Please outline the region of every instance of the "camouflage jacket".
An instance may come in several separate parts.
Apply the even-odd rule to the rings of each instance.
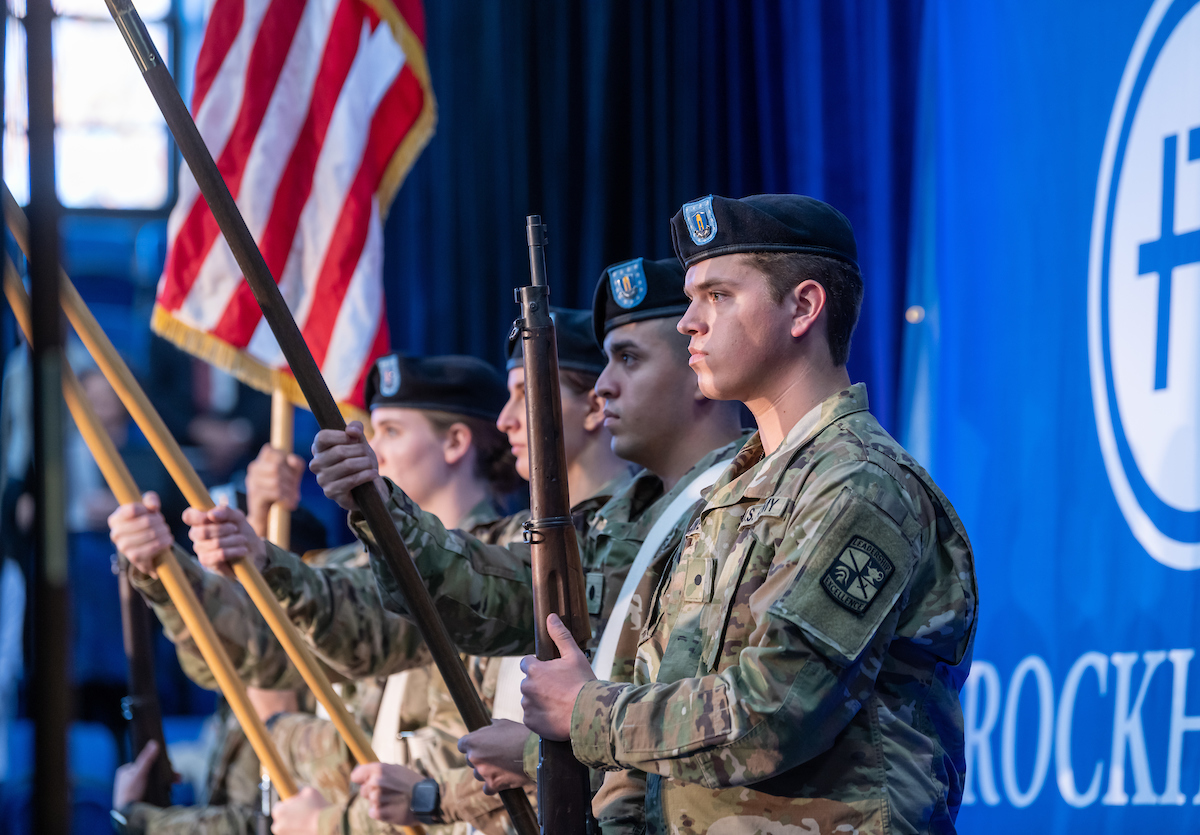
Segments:
[[[457,748],[458,733],[428,726],[433,709],[445,703],[457,715],[414,624],[381,608],[365,550],[357,543],[299,558],[270,544],[263,576],[322,662],[346,680],[334,685],[367,733],[371,734],[388,674],[405,671],[400,730],[407,742],[408,763],[438,780],[466,764]],[[203,569],[194,559],[177,549],[177,556],[242,679],[253,686],[282,689],[301,685],[299,675],[240,585]],[[332,723],[317,719],[306,740],[316,750],[342,750],[342,760],[329,759],[331,770],[314,772],[309,784],[319,787],[330,801],[339,794],[344,800],[322,813],[319,832],[392,832],[396,829],[368,818],[365,803],[348,794],[348,756]],[[174,643],[186,673],[201,686],[215,687],[215,681],[160,582],[139,574],[133,581],[154,607]],[[522,518],[501,519],[490,503],[480,503],[463,522],[464,529],[490,543],[520,534]],[[499,814],[500,801],[486,796],[473,778],[458,794],[466,816],[480,806],[493,815]],[[486,673],[486,661],[474,665],[474,675],[480,682]]]
[[[125,811],[129,832],[150,835],[181,835],[195,833],[206,835],[256,835],[261,802],[259,761],[233,716],[229,714],[222,725],[223,736],[216,747],[210,765],[206,802],[201,805],[160,808],[143,802],[132,803]],[[335,805],[346,803],[350,767],[340,747],[323,738],[322,726],[331,724],[308,714],[277,714],[267,722],[271,736],[286,766],[302,784],[314,786]],[[398,833],[399,829],[392,827],[378,831]],[[318,830],[323,833],[337,831],[327,827]]]
[[[431,667],[430,709],[429,724],[423,733],[444,738],[459,759],[456,767],[428,773],[440,782],[442,815],[447,821],[466,822],[487,835],[503,835],[514,832],[499,796],[484,794],[483,787],[457,751],[457,739],[467,732],[437,669]],[[418,522],[442,533],[448,541],[465,543],[492,557],[484,583],[495,586],[497,595],[503,596],[505,587],[520,584],[523,575],[526,589],[530,582],[529,549],[523,542],[523,527],[529,512],[524,511],[506,520],[502,531],[491,537],[467,536],[461,531],[447,531],[435,517],[422,511],[395,486],[390,484],[393,497],[403,497]],[[489,712],[494,702],[501,655],[514,653],[487,654],[491,657],[469,656],[463,659]],[[605,484],[596,494],[574,505],[571,510],[578,531],[586,530],[597,512],[628,479],[624,478]],[[451,563],[458,561],[458,551],[446,551],[431,555],[429,548],[419,549],[409,539],[404,526],[405,517],[397,513],[393,500],[388,506],[419,566],[422,558],[440,557]],[[405,611],[403,599],[393,581],[389,593],[381,589],[381,595],[397,613]],[[375,541],[359,514],[351,514],[351,522],[360,538],[369,545]],[[379,576],[393,576],[376,558],[372,551],[372,564]],[[439,611],[449,626],[446,602],[435,597]],[[510,624],[501,624],[501,629],[508,629]],[[532,625],[533,616],[530,608],[529,620]]]
[[[391,483],[388,508],[453,639],[463,651],[486,656],[523,655],[533,652],[535,632],[529,546],[519,538],[499,547],[445,528]],[[660,478],[648,472],[610,482],[600,494],[572,507],[583,570],[601,585],[601,602],[591,619],[592,635],[588,650],[595,649],[629,568],[646,534],[661,513],[705,466],[701,461],[665,496]],[[359,512],[351,513],[351,525],[369,549],[384,606],[403,614],[406,609],[395,578],[377,555],[378,547]],[[716,451],[704,459],[711,464],[722,451]]]
[[[970,542],[952,506],[923,469],[868,414],[865,389],[857,384],[827,399],[798,422],[775,454],[765,457],[758,437],[750,440],[710,491],[660,587],[643,632],[633,683],[589,682],[578,695],[572,719],[572,742],[577,758],[595,768],[645,771],[644,823],[629,816],[636,800],[608,792],[599,817],[606,830],[680,834],[774,831],[889,833],[954,831],[964,771],[962,716],[957,693],[968,672],[976,622],[977,591]]]
[[[517,539],[500,549],[443,528],[435,518],[423,512],[400,490],[392,484],[388,507],[454,640],[464,649],[487,655],[530,653],[534,647],[534,615],[528,545]],[[732,458],[746,440],[746,436],[710,453],[698,462],[666,494],[659,476],[643,470],[618,488],[607,502],[597,498],[573,507],[584,571],[602,577],[602,605],[592,619],[593,637],[588,650],[595,650],[629,569],[649,531],[668,506],[702,473],[719,461]],[[630,678],[645,606],[667,562],[679,544],[688,518],[686,512],[657,550],[656,555],[636,588],[624,629],[618,641],[613,668],[625,681]],[[359,513],[351,514],[351,525],[372,551],[372,560],[385,604],[397,611],[405,611],[391,571],[375,556],[374,540]],[[527,776],[535,781],[539,739],[531,734],[525,749],[524,768]]]

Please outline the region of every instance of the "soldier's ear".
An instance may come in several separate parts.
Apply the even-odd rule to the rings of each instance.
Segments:
[[[800,338],[812,331],[827,303],[827,294],[824,287],[816,281],[808,279],[801,282],[784,297],[783,304],[787,306],[791,322],[790,334],[794,338]]]
[[[587,404],[587,411],[584,417],[583,425],[587,432],[593,432],[598,430],[603,427],[604,419],[604,399],[598,395],[594,389],[587,392],[584,396]]]
[[[453,423],[446,431],[442,442],[444,459],[447,465],[453,466],[463,459],[471,448],[473,440],[473,434],[469,426],[464,423]]]

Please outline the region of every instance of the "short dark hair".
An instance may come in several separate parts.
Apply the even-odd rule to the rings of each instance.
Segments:
[[[593,390],[600,374],[571,368],[560,368],[559,375],[561,384],[566,386],[576,397],[584,395]]]
[[[748,254],[749,263],[766,277],[771,297],[776,303],[781,303],[787,293],[807,279],[815,281],[826,290],[827,332],[831,357],[835,366],[844,366],[848,359],[852,336],[859,317],[863,295],[863,280],[857,268],[841,260],[815,254],[791,252],[762,252]]]
[[[443,411],[428,410],[423,412],[436,435],[443,438],[454,424],[463,424],[471,431],[472,443],[476,451],[474,476],[487,482],[494,496],[502,496],[514,491],[524,483],[515,470],[515,458],[505,435],[492,423],[479,417]]]

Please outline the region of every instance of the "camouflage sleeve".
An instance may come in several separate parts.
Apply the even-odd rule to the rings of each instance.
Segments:
[[[613,770],[631,768],[713,788],[743,785],[765,780],[827,751],[861,706],[861,698],[872,689],[900,615],[898,603],[913,571],[918,549],[873,502],[881,482],[894,491],[890,477],[857,463],[833,468],[805,491],[804,500],[774,540],[762,542],[747,536],[744,551],[731,551],[727,558],[760,582],[730,586],[734,616],[746,612],[756,625],[745,646],[706,645],[733,659],[716,674],[639,685],[594,681],[585,685],[574,705],[571,736],[576,758],[592,767]],[[821,582],[853,534],[879,545],[895,568],[882,589],[878,606],[861,616],[837,603]],[[677,627],[670,637],[673,652],[690,652],[694,669],[704,666],[707,629],[694,629],[682,635]],[[699,543],[695,555],[712,553],[713,543]],[[694,563],[702,557],[689,558],[686,544],[679,564]]]
[[[605,835],[620,833],[645,831],[645,809],[646,775],[642,772],[634,770],[623,770],[604,773],[602,786],[593,798],[592,809],[601,832]]]
[[[307,713],[288,713],[273,717],[270,723],[271,735],[285,765],[300,784],[317,789],[327,801],[333,804],[344,804],[351,794],[350,777],[354,764],[348,749],[331,721]]]
[[[537,779],[537,771],[540,758],[540,743],[541,739],[539,735],[535,733],[530,733],[526,740],[525,747],[523,753],[523,770],[526,777],[536,783]]]
[[[447,821],[464,821],[473,823],[476,819],[483,818],[503,809],[503,803],[499,795],[488,795],[483,792],[484,784],[475,778],[473,769],[468,766],[463,766],[446,772],[438,777],[440,785],[442,814]]]
[[[372,572],[363,567],[341,566],[312,567],[293,554],[268,543],[268,561],[263,575],[290,618],[325,663],[349,679],[374,678],[431,663],[431,658],[416,626],[409,620],[383,607]]]
[[[129,825],[127,831],[133,835],[191,835],[196,832],[202,835],[256,835],[257,810],[253,807],[228,805],[212,806],[175,806],[164,808],[140,802],[129,805],[124,812]]]
[[[458,530],[448,531],[434,515],[422,511],[410,498],[388,481],[391,492],[388,502],[389,510],[455,643],[464,652],[479,655],[521,655],[534,651],[534,613],[528,545],[518,542],[504,546],[490,545]],[[381,559],[378,545],[359,511],[350,515],[351,526],[369,550],[382,601],[391,611],[406,614],[405,598],[386,563]]]
[[[316,788],[330,805],[320,812],[317,824],[317,835],[402,835],[403,829],[369,818],[367,801],[359,795],[349,779],[354,764],[347,748],[331,722],[308,714],[285,714],[271,722],[272,736],[287,766],[300,784]]]
[[[213,626],[239,677],[249,685],[269,689],[293,689],[303,686],[303,681],[245,591],[234,581],[204,569],[191,555],[174,545],[175,557]],[[130,580],[150,604],[163,626],[164,632],[173,643],[185,674],[199,686],[215,690],[217,684],[177,609],[160,581],[130,568]]]

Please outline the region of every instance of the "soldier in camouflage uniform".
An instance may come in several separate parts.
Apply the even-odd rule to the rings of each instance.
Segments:
[[[591,651],[610,645],[596,660],[618,675],[629,676],[643,610],[666,559],[682,535],[682,511],[698,498],[697,478],[714,476],[713,463],[730,459],[742,440],[736,406],[701,396],[687,363],[686,342],[673,327],[688,302],[682,293],[683,272],[675,259],[658,262],[636,259],[606,268],[597,287],[592,320],[596,340],[605,343],[609,361],[595,389],[605,400],[605,413],[617,454],[647,468],[600,510],[580,539],[581,559],[588,578],[593,631]],[[443,529],[400,490],[386,490],[389,509],[456,641],[467,651],[490,654],[526,653],[533,647],[534,627],[528,547],[521,543],[498,549]],[[467,735],[460,745],[490,791],[527,785],[535,776],[538,740],[525,728],[507,721]],[[312,466],[328,495],[348,507],[350,487],[373,477],[360,445],[343,433],[322,432],[313,447],[317,454]],[[385,605],[403,612],[402,598],[389,571],[373,557]],[[666,514],[666,526],[650,543],[646,559],[628,585],[626,579],[644,542]],[[356,511],[350,517],[357,534],[373,547],[373,539]],[[620,604],[620,614],[610,626],[609,617]]]
[[[209,749],[206,785],[199,799],[201,805],[161,807],[141,802],[157,746],[152,740],[134,762],[120,767],[114,780],[114,826],[123,833],[256,833],[262,831],[262,791],[259,760],[231,712],[224,706],[210,719],[215,721],[213,743]],[[286,766],[302,780],[333,791],[332,796],[344,799],[349,768],[336,748],[313,746],[312,731],[316,724],[310,713],[299,713],[298,692],[290,690],[273,691],[247,687],[249,699],[260,719],[266,724]],[[329,781],[328,776],[340,768],[342,779]]]
[[[295,558],[268,545],[267,559],[261,565],[264,576],[299,627],[313,641],[319,653],[342,672],[357,676],[378,675],[409,664],[416,653],[427,664],[429,659],[411,624],[379,608],[371,572],[314,572]],[[401,727],[408,758],[442,785],[442,816],[449,821],[469,821],[482,831],[502,831],[507,820],[499,799],[485,795],[468,770],[455,769],[464,762],[455,745],[465,729],[435,668],[420,669],[428,688],[406,687],[402,703]],[[573,494],[597,494],[576,504],[573,510],[583,526],[614,490],[628,478],[628,467],[611,453],[599,403],[590,392],[604,358],[591,341],[587,315],[566,313],[575,324],[560,345],[564,413],[571,417],[567,429],[570,461],[589,463],[570,480]],[[522,470],[525,446],[524,409],[518,386],[511,386],[514,395],[501,413],[499,426],[506,431],[515,452],[518,473]],[[525,513],[482,528],[465,529],[487,543],[520,539]],[[468,668],[489,708],[495,691],[495,668],[485,659],[467,659]],[[363,796],[371,797],[375,786],[404,770],[390,765],[370,765],[355,769],[354,779],[363,783]],[[370,832],[366,805],[353,805],[346,831]],[[250,644],[277,647],[257,618],[248,618],[261,636]],[[201,558],[220,568],[221,553],[212,551]],[[293,800],[277,806],[277,819],[289,813]],[[413,380],[411,371],[401,369],[400,380]],[[228,609],[221,617],[230,620]]]
[[[507,491],[516,481],[508,444],[492,425],[506,397],[503,383],[489,366],[471,358],[406,359],[393,355],[382,359],[372,381],[371,400],[383,408],[377,436],[388,472],[422,494],[450,522],[489,540],[511,534],[494,509],[491,486]],[[414,628],[394,616],[389,623],[375,623],[370,636],[356,631],[361,610],[381,611],[362,547],[353,545],[307,556],[309,563],[275,548],[284,578],[290,565],[308,581],[293,600],[282,600],[323,659],[348,680],[337,686],[368,734],[373,730],[388,673],[430,661]],[[299,676],[239,585],[203,569],[177,548],[177,555],[242,678],[252,685],[275,688],[296,686]],[[390,831],[390,827],[368,820],[366,800],[351,798],[347,754],[330,722],[312,718],[302,732],[289,734],[296,754],[281,750],[286,760],[312,760],[298,769],[304,783],[315,787],[331,805],[317,813],[316,832],[340,831],[350,822],[361,822],[356,831]],[[215,682],[160,583],[148,574],[152,567],[147,560],[163,543],[144,544],[142,526],[161,519],[135,514],[132,508],[122,511],[132,518],[114,520],[113,535],[118,544],[136,541],[134,563],[146,562],[147,573],[132,572],[134,583],[155,608],[169,637],[176,642],[185,671],[202,686],[215,687]],[[247,475],[250,513],[279,496],[295,503],[299,479],[290,479],[284,455],[265,451]],[[429,769],[459,767],[463,762],[452,739],[416,736],[408,747],[421,749],[407,760]],[[417,668],[403,675],[401,700],[428,707],[429,671]],[[418,710],[409,710],[381,748],[394,741],[397,732],[416,731],[425,724]],[[287,826],[287,809],[282,805],[276,809],[276,828]],[[196,820],[215,817],[207,811],[192,810]],[[210,822],[204,831],[235,831]],[[439,470],[435,456],[440,453],[447,465]],[[406,385],[390,387],[403,374]],[[376,662],[390,658],[390,668]],[[167,537],[164,524],[157,536]]]
[[[844,366],[862,295],[853,233],[845,217],[822,202],[799,196],[763,195],[737,200],[711,196],[684,206],[671,222],[677,252],[686,267],[690,305],[678,328],[691,337],[692,366],[706,395],[746,402],[760,428],[710,490],[662,584],[642,634],[633,683],[597,681],[560,622],[550,619],[563,658],[547,662],[525,659],[526,722],[549,739],[570,740],[580,761],[618,774],[595,801],[606,832],[693,833],[953,833],[964,779],[963,724],[958,692],[968,672],[976,622],[977,591],[970,543],[956,512],[929,476],[870,415],[863,385],[851,385]]]

